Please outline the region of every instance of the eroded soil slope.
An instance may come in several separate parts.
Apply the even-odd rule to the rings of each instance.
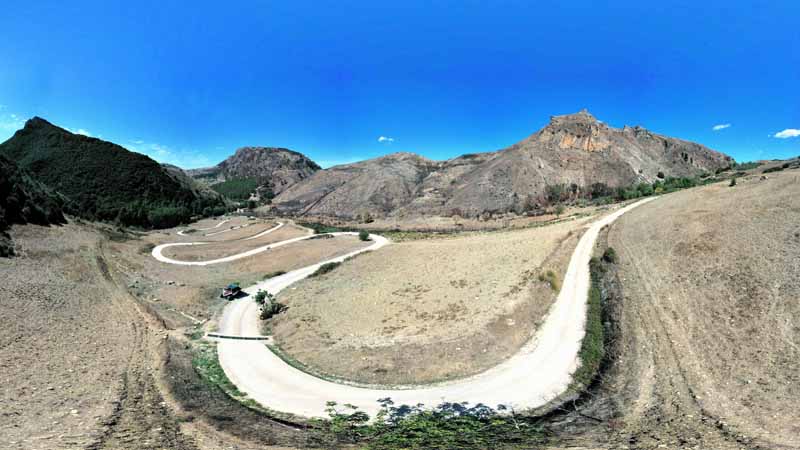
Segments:
[[[479,234],[471,236],[395,243],[378,251],[364,254],[346,262],[330,273],[303,281],[282,292],[278,298],[290,308],[270,322],[277,345],[288,354],[314,370],[348,379],[377,384],[422,383],[465,376],[488,368],[507,358],[529,339],[557,293],[548,283],[539,280],[539,275],[552,270],[560,281],[586,218],[543,227],[517,231]]]

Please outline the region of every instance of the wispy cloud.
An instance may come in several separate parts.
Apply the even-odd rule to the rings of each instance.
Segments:
[[[778,132],[773,135],[773,137],[781,139],[786,139],[800,136],[800,129],[785,129],[782,131]]]
[[[152,142],[147,142],[143,140],[133,140],[131,145],[127,147],[131,150],[146,155],[160,163],[165,163],[175,165],[184,168],[195,168],[213,165],[208,157],[200,152],[180,149],[175,149],[169,146]]]
[[[69,131],[74,134],[77,134],[89,137],[93,136],[90,132],[82,128],[74,129],[68,128]]]
[[[731,127],[731,125],[730,123],[726,123],[724,124],[718,124],[713,126],[712,129],[714,131],[718,131]]]
[[[383,136],[381,136],[377,139],[379,143],[391,143],[395,141],[395,139],[391,137]]]

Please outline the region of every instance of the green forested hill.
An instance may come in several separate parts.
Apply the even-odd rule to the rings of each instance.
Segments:
[[[170,227],[187,220],[192,215],[224,212],[224,201],[218,196],[207,195],[183,183],[155,161],[144,155],[132,152],[110,142],[71,133],[35,116],[11,138],[0,146],[0,154],[4,155],[32,174],[36,179],[66,197],[65,212],[92,220],[117,221],[122,224],[149,227]]]

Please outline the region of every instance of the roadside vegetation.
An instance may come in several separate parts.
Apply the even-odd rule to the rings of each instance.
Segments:
[[[546,440],[546,433],[533,419],[522,416],[500,405],[496,410],[484,405],[470,406],[466,403],[444,403],[434,408],[425,408],[419,405],[395,405],[390,398],[379,399],[381,408],[372,423],[368,415],[352,405],[339,405],[334,402],[328,402],[328,419],[313,421],[322,442],[342,445],[353,444],[374,450],[413,449],[478,449],[501,448],[529,448],[541,446]]]
[[[316,271],[308,277],[315,277],[326,274],[326,273],[330,272],[339,266],[342,262],[330,262],[321,265]]]

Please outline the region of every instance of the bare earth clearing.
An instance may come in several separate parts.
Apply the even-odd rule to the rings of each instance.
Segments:
[[[554,225],[517,231],[397,243],[375,252],[360,255],[325,275],[304,280],[281,292],[279,299],[290,307],[270,323],[277,346],[313,371],[370,384],[415,384],[462,377],[482,371],[510,357],[531,337],[557,294],[548,283],[538,280],[539,275],[551,269],[560,281],[587,218]]]

